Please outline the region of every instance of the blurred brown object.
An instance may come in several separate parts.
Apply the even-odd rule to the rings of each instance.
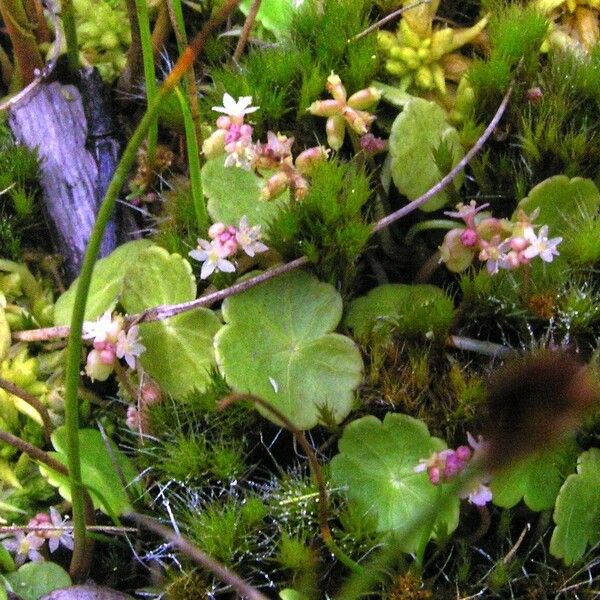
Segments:
[[[486,447],[483,457],[486,469],[491,472],[503,468],[533,452],[549,447],[561,440],[564,435],[575,428],[585,414],[600,398],[600,387],[589,367],[565,351],[546,351],[515,358],[498,371],[491,381],[488,390],[488,412],[484,435]]]

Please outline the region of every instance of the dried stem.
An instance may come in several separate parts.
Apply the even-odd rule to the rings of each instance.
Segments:
[[[412,212],[424,204],[437,194],[445,189],[465,168],[475,155],[479,153],[499,123],[506,109],[514,88],[514,81],[512,81],[509,86],[497,110],[492,119],[481,136],[454,168],[436,184],[421,196],[403,207],[378,221],[372,229],[373,233],[378,232]]]
[[[49,444],[51,440],[50,438],[52,431],[52,425],[49,414],[46,407],[44,405],[37,397],[29,393],[11,382],[4,379],[0,378],[0,387],[10,394],[18,397],[32,407],[39,413],[43,423],[44,436],[47,443]]]
[[[311,471],[317,485],[319,501],[319,520],[321,535],[326,546],[339,561],[354,572],[360,572],[363,568],[348,556],[338,547],[333,538],[328,522],[329,505],[327,491],[321,467],[314,450],[307,440],[303,431],[299,429],[278,409],[260,397],[250,394],[230,394],[219,403],[219,409],[224,410],[227,406],[240,401],[250,401],[258,405],[273,415],[294,437],[298,443],[303,449],[307,457]]]
[[[259,591],[244,581],[233,572],[223,565],[219,563],[191,543],[184,537],[164,526],[155,520],[137,513],[130,513],[125,517],[132,520],[139,525],[153,532],[167,540],[190,558],[201,567],[210,571],[219,579],[231,587],[242,597],[252,600],[268,600],[268,598]]]
[[[237,64],[241,57],[247,43],[251,30],[253,26],[259,9],[261,4],[261,0],[254,0],[251,5],[239,37],[236,47],[232,56],[232,61]]]

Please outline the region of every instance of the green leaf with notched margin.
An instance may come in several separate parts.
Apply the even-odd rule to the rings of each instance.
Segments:
[[[151,377],[156,380],[164,391],[176,397],[186,396],[195,389],[204,390],[210,379],[209,373],[214,364],[213,336],[219,328],[221,322],[212,310],[199,308],[163,320],[139,325],[141,340],[146,349],[140,357],[141,364]],[[196,296],[196,284],[189,262],[177,254],[170,254],[164,249],[154,246],[141,254],[137,263],[128,271],[120,302],[130,314],[138,313],[148,308],[165,304],[175,304],[193,300]]]
[[[366,343],[380,326],[388,327],[406,337],[424,336],[431,333],[436,336],[445,335],[451,326],[454,315],[454,303],[441,288],[431,285],[384,284],[373,289],[365,296],[359,297],[352,302],[346,318],[346,324],[360,341]]]
[[[406,103],[404,109],[396,118],[392,126],[389,142],[392,178],[399,191],[411,201],[419,197],[436,184],[447,173],[441,173],[434,157],[434,151],[444,143],[452,157],[452,166],[456,165],[464,155],[458,131],[448,123],[444,111],[437,103],[414,97]],[[436,210],[447,204],[449,198],[447,191],[441,191],[422,206],[421,210],[428,212]],[[460,176],[455,179],[454,185],[459,187],[462,180]]]
[[[578,460],[577,473],[569,476],[563,485],[558,495],[553,517],[556,524],[550,543],[550,551],[553,556],[560,558],[568,565],[572,564],[583,558],[588,545],[594,545],[600,542],[600,449],[593,448],[581,454]]]
[[[82,480],[89,492],[95,507],[113,518],[131,510],[130,495],[135,499],[139,493],[139,488],[132,484],[136,479],[138,473],[128,457],[121,452],[112,441],[108,441],[111,447],[109,452],[100,431],[90,429],[80,429],[79,436]],[[70,482],[68,478],[45,465],[39,465],[40,471],[50,484],[58,488],[60,495],[67,500],[71,499]],[[50,456],[67,466],[67,439],[65,426],[61,426],[52,433],[51,439],[56,452],[49,452]],[[126,491],[118,471],[120,471],[128,486]]]
[[[578,452],[577,444],[572,439],[555,449],[530,456],[514,465],[494,475],[490,485],[493,495],[493,503],[504,508],[510,508],[514,506],[522,499],[531,510],[538,511],[551,509],[555,503],[558,492],[566,477],[575,470]]]
[[[54,562],[31,562],[21,566],[16,572],[5,574],[4,577],[16,595],[23,600],[36,600],[57,589],[63,588],[71,585],[72,583],[70,576],[64,569]]]
[[[140,254],[153,244],[148,240],[137,240],[121,245],[105,258],[98,260],[95,265],[91,282],[84,318],[91,321],[102,315],[105,311],[113,309],[117,303],[128,268],[137,263]],[[74,301],[79,279],[78,277],[71,285],[68,290],[59,297],[54,307],[54,320],[56,325],[70,325]]]
[[[212,219],[216,222],[222,222],[228,225],[237,225],[242,217],[246,216],[251,225],[260,225],[264,227],[271,222],[286,202],[287,194],[285,193],[277,199],[268,201],[261,199],[261,190],[268,180],[269,174],[262,178],[251,172],[235,166],[229,167],[224,166],[226,155],[224,154],[206,162],[202,169],[202,180],[203,190],[208,199],[207,208]]]
[[[342,298],[332,285],[320,282],[313,276],[304,272],[292,272],[225,300],[222,310],[226,324],[218,333],[215,339],[217,362],[229,384],[238,391],[252,393],[266,400],[278,409],[300,429],[308,429],[319,423],[321,411],[325,408],[338,424],[348,415],[354,403],[354,391],[360,382],[363,364],[359,351],[353,341],[342,335],[333,332],[342,317]],[[261,408],[256,407],[266,418],[277,422],[273,415]]]
[[[378,532],[396,532],[402,541],[401,548],[406,552],[415,552],[422,544],[424,539],[438,536],[442,537],[453,531],[458,524],[459,498],[452,498],[446,509],[438,515],[435,523],[425,522],[420,529],[409,536],[403,536],[403,529],[413,524],[414,520],[437,499],[444,486],[432,486],[426,472],[415,473],[415,468],[421,459],[426,459],[434,452],[446,447],[441,439],[431,436],[424,422],[405,415],[388,413],[382,422],[372,415],[364,417],[347,424],[338,445],[340,451],[331,462],[332,483],[345,489],[348,498],[361,512],[376,519]]]
[[[519,208],[529,215],[535,210],[540,210],[535,222],[549,227],[549,238],[565,234],[578,215],[594,216],[597,212],[600,205],[600,192],[592,180],[579,177],[570,179],[565,175],[556,175],[541,182],[531,189],[527,197],[523,198],[519,203],[513,218],[518,214]]]

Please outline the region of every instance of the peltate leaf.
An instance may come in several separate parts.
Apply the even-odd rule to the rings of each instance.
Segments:
[[[334,485],[344,487],[350,501],[356,504],[359,510],[376,518],[378,532],[399,532],[403,551],[414,552],[421,546],[423,539],[447,534],[453,531],[458,524],[459,498],[453,498],[445,511],[439,514],[434,524],[426,521],[421,529],[409,537],[402,536],[403,529],[412,524],[426,508],[436,501],[444,486],[433,486],[425,472],[415,473],[414,469],[421,459],[427,458],[434,452],[446,447],[443,441],[430,435],[426,425],[421,421],[402,414],[388,413],[382,422],[373,416],[363,417],[348,424],[339,442],[339,454],[334,457],[331,463],[331,472]]]
[[[23,600],[37,600],[46,594],[56,589],[62,588],[71,585],[71,579],[68,573],[56,563],[52,562],[30,562],[20,567],[16,572],[5,574],[4,577],[11,587],[13,592],[19,596]]]
[[[107,514],[114,517],[131,510],[128,494],[124,488],[115,465],[115,460],[128,486],[127,490],[130,494],[135,496],[139,490],[133,485],[129,485],[137,478],[137,472],[129,458],[119,451],[114,443],[110,442],[111,451],[108,450],[100,432],[92,429],[80,429],[79,434],[79,442],[81,450],[81,462],[82,480],[89,492],[95,507]],[[49,483],[58,488],[60,495],[67,500],[71,499],[69,479],[44,465],[40,465],[40,470]],[[64,426],[56,429],[50,438],[56,451],[48,454],[66,466],[67,462],[67,445],[66,430]]]
[[[539,215],[535,222],[544,225],[548,225],[550,238],[559,235],[567,229],[565,226],[571,224],[576,216],[581,213],[592,216],[596,214],[600,205],[600,193],[592,180],[579,177],[571,179],[564,175],[556,175],[541,182],[531,189],[530,194],[519,202],[518,207],[530,215],[535,209],[539,209]]]
[[[261,225],[265,227],[276,215],[286,200],[286,194],[275,200],[267,201],[261,199],[260,194],[268,176],[261,178],[251,172],[241,168],[224,166],[225,155],[211,159],[202,167],[202,176],[203,190],[208,199],[207,208],[212,219],[216,222],[222,222],[228,225],[236,225],[243,216],[247,216],[250,225]]]
[[[237,390],[258,395],[272,404],[301,429],[308,429],[320,422],[320,408],[326,408],[337,422],[343,420],[352,408],[355,389],[361,381],[362,360],[358,349],[349,338],[332,332],[337,326],[342,316],[342,301],[338,292],[331,286],[304,272],[294,272],[275,279],[225,300],[222,310],[226,324],[218,333],[215,339],[217,361],[228,383]],[[266,417],[277,422],[273,415],[258,407],[259,411]]]
[[[574,472],[578,453],[577,445],[574,440],[570,440],[556,449],[531,456],[511,467],[499,473],[495,474],[490,485],[493,495],[493,503],[504,508],[510,508],[514,506],[522,499],[529,508],[535,511],[547,510],[553,507],[560,488],[568,474]]]
[[[140,253],[153,244],[148,240],[136,240],[122,245],[112,252],[108,257],[98,260],[94,268],[85,313],[85,320],[93,320],[99,317],[107,310],[114,308],[122,289],[124,279],[129,267],[137,263]],[[56,325],[69,325],[71,321],[72,311],[79,279],[77,278],[71,285],[67,291],[59,297],[55,305],[54,318]]]
[[[213,337],[219,328],[221,322],[210,309],[200,308],[164,320],[140,325],[140,335],[145,349],[140,358],[141,364],[166,392],[176,397],[185,396],[195,389],[203,390],[208,382],[210,369],[215,365],[213,345]],[[154,246],[146,250],[139,258],[138,263],[129,269],[121,297],[121,303],[129,313],[138,313],[147,308],[164,304],[172,304],[190,301],[196,297],[196,285],[189,262],[177,254],[170,254],[164,249]]]
[[[346,324],[361,342],[367,342],[378,326],[388,324],[402,335],[407,337],[422,336],[432,333],[437,336],[446,334],[451,325],[454,314],[454,302],[437,286],[425,285],[385,284],[372,289],[366,296],[358,298],[352,302],[346,319]]]
[[[404,109],[396,118],[392,126],[389,143],[393,181],[400,192],[410,200],[416,199],[438,182],[446,174],[441,172],[434,158],[434,152],[444,142],[452,156],[452,166],[456,165],[463,157],[464,153],[457,130],[448,123],[443,109],[436,103],[415,97],[406,102]],[[420,208],[428,212],[439,209],[448,202],[447,191],[441,191]],[[454,184],[460,186],[462,179],[458,177]]]
[[[569,565],[581,559],[584,555],[588,545],[594,545],[600,542],[600,449],[594,448],[581,454],[578,460],[577,473],[568,477],[559,492],[554,512],[554,521],[556,525],[550,543],[550,551],[553,556],[563,559],[565,564]]]

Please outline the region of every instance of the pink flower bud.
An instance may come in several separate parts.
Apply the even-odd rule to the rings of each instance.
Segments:
[[[440,249],[441,259],[449,270],[455,272],[461,272],[468,268],[471,264],[475,255],[475,249],[467,247],[462,243],[461,236],[465,230],[456,228],[449,231],[446,235]]]
[[[326,89],[337,102],[342,103],[346,103],[347,94],[339,76],[332,72],[327,81]]]
[[[377,154],[386,150],[388,145],[387,141],[381,138],[377,137],[371,133],[367,133],[360,138],[360,147],[368,153],[373,155]]]
[[[228,130],[232,123],[231,120],[228,116],[224,115],[222,115],[217,118],[216,124],[219,129]]]
[[[427,471],[430,481],[433,485],[438,485],[440,482],[441,476],[439,467],[433,466],[429,467]]]
[[[331,99],[325,100],[319,100],[314,102],[308,107],[307,111],[316,116],[326,117],[330,117],[341,113],[342,108],[339,103],[335,100]]]
[[[330,150],[325,148],[324,146],[317,146],[306,149],[298,155],[295,161],[295,165],[298,171],[304,175],[309,175],[316,165],[327,160]]]
[[[141,389],[140,394],[140,401],[143,406],[147,406],[155,404],[162,400],[162,393],[160,387],[154,382],[150,382],[144,384]]]
[[[369,87],[352,94],[348,100],[348,105],[355,109],[363,110],[371,108],[376,104],[377,104],[381,97],[381,92],[377,89],[373,87]]]
[[[208,231],[208,235],[210,239],[215,239],[219,236],[225,231],[226,227],[223,223],[219,222],[212,224]]]
[[[471,457],[471,450],[468,446],[464,445],[462,445],[457,448],[455,452],[457,457],[462,461],[464,462],[468,461]]]
[[[113,364],[108,365],[102,362],[100,354],[97,350],[91,350],[88,354],[86,362],[86,366],[85,370],[87,375],[93,380],[104,381],[109,377],[113,369]]]
[[[339,115],[336,115],[329,118],[326,123],[326,133],[329,146],[334,150],[339,150],[343,144],[345,136],[345,122],[343,117]]]
[[[275,198],[285,191],[289,184],[288,176],[284,172],[280,171],[271,176],[271,177],[261,191],[261,198],[265,200],[271,200]]]
[[[519,252],[525,249],[529,244],[529,242],[525,239],[521,237],[515,237],[510,239],[510,243],[509,244],[511,249],[516,251]]]
[[[466,247],[470,248],[476,245],[479,239],[476,231],[472,229],[468,228],[463,231],[460,236],[461,243]]]
[[[107,348],[99,352],[99,357],[102,364],[107,365],[113,365],[115,358],[115,350],[111,348]]]

